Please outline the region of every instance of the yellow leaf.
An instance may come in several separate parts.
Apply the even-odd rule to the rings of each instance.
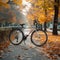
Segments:
[[[9,8],[10,7],[9,4],[1,2],[0,1],[0,6],[4,6],[5,8]]]
[[[22,5],[22,0],[13,0],[14,3],[18,5]]]
[[[0,2],[6,3],[10,0],[0,0]]]

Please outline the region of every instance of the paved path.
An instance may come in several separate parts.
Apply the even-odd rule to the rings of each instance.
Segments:
[[[10,45],[3,55],[3,58],[0,58],[0,60],[50,60],[40,52],[35,49],[37,48],[30,48],[26,46],[20,46],[22,45],[16,46]]]

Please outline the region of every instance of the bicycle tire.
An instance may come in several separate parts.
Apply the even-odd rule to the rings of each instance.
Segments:
[[[20,29],[14,29],[10,31],[9,37],[9,41],[14,45],[18,45],[22,43],[24,34]],[[19,43],[13,43],[13,41],[11,39],[11,35],[12,35],[14,31],[18,31],[22,34],[21,41],[20,39]]]
[[[45,31],[38,29],[36,30],[34,30],[31,35],[31,41],[35,46],[40,47],[44,45],[44,43],[45,45],[48,39],[47,33]],[[35,43],[33,39],[34,32],[35,33],[37,32],[40,31],[44,33],[46,38],[45,39],[45,40],[42,44],[37,44],[37,42]],[[40,41],[38,42],[40,43]],[[37,35],[38,34],[36,34],[36,35]],[[35,36],[35,38],[36,38],[36,37]]]

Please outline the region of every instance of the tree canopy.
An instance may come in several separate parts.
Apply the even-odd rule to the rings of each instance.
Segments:
[[[12,0],[14,3],[20,6],[20,10],[23,10],[24,9],[26,5],[23,6],[22,3],[22,1],[25,1],[30,3],[31,4],[31,8],[30,6],[29,11],[25,12],[27,13],[27,16],[28,20],[33,20],[37,18],[40,23],[48,22],[49,21],[53,20],[54,14],[54,7],[55,3],[56,5],[58,4],[53,1],[55,0],[49,0],[51,1],[47,0]],[[3,6],[7,8],[10,8],[9,4],[6,3],[10,0],[0,0],[0,6]],[[27,8],[26,7],[26,9],[27,9]],[[60,15],[59,14],[59,16],[60,16]]]

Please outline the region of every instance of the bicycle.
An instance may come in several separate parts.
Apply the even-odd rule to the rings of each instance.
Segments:
[[[31,42],[36,46],[40,47],[43,46],[44,44],[46,44],[47,41],[48,39],[47,33],[44,30],[41,30],[41,29],[35,29],[36,30],[30,31],[30,33],[27,35],[24,34],[24,32],[22,31],[23,29],[25,24],[21,24],[21,28],[15,28],[11,30],[10,34],[9,34],[9,40],[13,45],[18,45],[21,44],[22,42],[25,41],[27,38],[30,35]],[[31,35],[30,34],[31,34]]]

